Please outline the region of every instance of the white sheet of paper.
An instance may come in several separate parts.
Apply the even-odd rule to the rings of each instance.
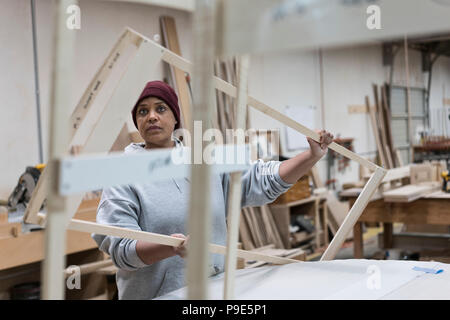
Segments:
[[[314,130],[315,124],[315,116],[316,108],[313,106],[285,106],[285,115],[307,127]],[[285,127],[286,129],[287,151],[293,151],[303,149],[308,149],[309,145],[305,136],[289,127]]]

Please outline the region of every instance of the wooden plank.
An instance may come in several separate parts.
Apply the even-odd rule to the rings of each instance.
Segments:
[[[126,48],[133,45],[136,45],[137,38],[129,29],[125,29],[111,50],[104,62],[91,81],[82,96],[74,110],[70,118],[70,139],[72,139],[77,131],[80,127],[87,114],[104,85],[107,81],[112,71],[117,65],[119,60],[123,59]]]
[[[262,206],[261,207],[261,211],[265,220],[265,223],[270,226],[272,236],[273,236],[272,240],[275,245],[276,248],[280,248],[283,249],[285,248],[279,232],[278,230],[271,211],[269,207],[266,205]]]
[[[386,135],[386,128],[384,120],[382,102],[379,98],[378,90],[378,86],[374,84],[373,88],[375,99],[375,111],[378,127],[378,131],[381,138],[382,145],[380,146],[383,148],[386,164],[387,169],[394,168],[392,157],[390,153],[387,136]]]
[[[175,77],[175,86],[178,93],[183,120],[183,127],[190,131],[188,132],[193,132],[192,111],[190,91],[186,80],[186,76],[184,71],[174,66],[168,65],[173,69],[173,73]],[[164,38],[166,46],[169,50],[180,56],[182,56],[177,33],[175,21],[174,17],[166,16],[160,17],[161,27],[163,31]]]
[[[360,259],[364,258],[363,253],[363,234],[362,227],[363,229],[362,222],[357,221],[353,229],[353,234],[354,258],[356,259]]]
[[[108,260],[104,260],[92,262],[77,266],[79,269],[81,275],[84,275],[95,272],[100,269],[107,267],[113,266],[113,261],[110,259],[106,259]],[[64,277],[66,278],[73,274],[74,273],[74,269],[70,267],[69,267],[64,270]]]
[[[383,193],[384,200],[387,202],[410,202],[420,198],[435,191],[439,189],[440,185],[439,183],[435,183],[425,183],[414,185],[409,185],[398,188],[393,190],[387,191]]]
[[[248,100],[250,105],[254,108],[292,128],[293,129],[318,142],[319,140],[319,134],[316,132],[304,126],[265,104],[249,96]],[[333,150],[342,155],[359,163],[364,166],[374,170],[378,167],[366,159],[365,159],[357,155],[349,150],[334,142],[328,145],[328,148]]]
[[[257,247],[260,247],[266,245],[267,243],[263,234],[261,230],[261,226],[257,216],[254,209],[252,207],[248,207],[247,209],[248,215],[252,223],[254,235],[256,242]]]
[[[436,169],[430,164],[411,164],[410,169],[410,180],[411,184],[417,184],[423,182],[428,182],[435,181],[435,175],[436,175],[434,171]]]
[[[79,220],[77,219],[72,219],[68,228],[75,231],[90,233],[109,235],[117,237],[139,240],[171,246],[179,246],[183,240],[179,238],[153,233],[146,232],[111,226],[103,225],[97,223]],[[237,256],[241,258],[252,260],[264,261],[276,264],[280,264],[297,263],[297,260],[275,257],[248,251],[237,249]],[[210,253],[226,254],[226,247],[224,246],[213,244],[209,244],[207,247]]]
[[[235,272],[237,264],[237,257],[236,253],[237,247],[239,228],[239,222],[241,210],[241,194],[242,184],[241,180],[242,176],[242,172],[235,172],[230,175],[230,186],[228,208],[228,229],[225,268],[224,299],[229,300],[234,298],[234,290]],[[248,76],[248,72],[250,60],[249,56],[243,55],[239,60],[239,74],[238,85],[237,108],[236,119],[237,129],[245,129],[246,120]]]
[[[251,238],[251,234],[248,225],[244,216],[244,212],[242,209],[242,214],[241,212],[242,217],[240,220],[239,229],[240,241],[242,242],[244,251],[245,250],[251,250],[255,248],[255,247]]]
[[[106,153],[110,149],[122,126],[125,121],[129,111],[122,106],[127,105],[133,105],[140,92],[141,88],[134,85],[137,83],[146,83],[149,74],[155,73],[155,68],[160,58],[161,52],[156,48],[147,43],[143,43],[139,51],[127,70],[120,83],[112,95],[111,99],[105,108],[104,115],[98,122],[89,138],[83,148],[82,153],[92,153],[101,150]],[[83,195],[79,195],[71,196],[68,211],[69,215],[66,222],[67,223],[81,202]],[[149,63],[150,60],[155,64]],[[103,133],[108,132],[108,135]]]
[[[284,246],[284,248],[288,249],[291,248],[290,237],[290,232],[289,228],[290,222],[290,209],[287,207],[280,207],[272,206],[271,204],[270,208],[275,223],[280,235],[282,241]]]
[[[234,282],[237,259],[236,258],[238,236],[241,207],[240,205],[241,201],[241,190],[242,184],[241,182],[242,172],[230,173],[230,188],[228,196],[228,211],[227,218],[228,226],[227,243],[225,260],[224,295],[224,299],[227,300],[233,299],[234,295]]]
[[[391,126],[391,114],[390,109],[388,105],[387,92],[386,94],[387,88],[387,84],[383,86],[382,85],[381,92],[382,96],[381,103],[383,118],[382,116],[385,126],[386,130],[385,135],[386,133],[388,147],[390,155],[391,155],[393,167],[397,167],[401,166],[400,163],[396,162],[396,157],[394,149],[394,145]]]
[[[321,258],[321,261],[329,260],[333,260],[345,240],[347,234],[353,227],[358,220],[364,209],[367,205],[371,197],[378,187],[387,171],[381,168],[377,168],[377,169],[371,178],[368,182],[350,210],[335,236]]]
[[[249,233],[250,239],[251,237],[252,242],[255,247],[259,247],[258,239],[256,239],[252,220],[249,215],[247,208],[242,208],[243,220],[245,220],[245,223],[248,227]]]
[[[324,234],[324,238],[325,246],[328,246],[329,242],[328,222],[328,206],[326,198],[323,204],[322,203],[323,209],[323,218]]]
[[[188,299],[207,299],[209,260],[208,247],[210,224],[210,205],[211,167],[203,161],[199,164],[191,165],[191,189],[196,191],[190,193],[190,200],[188,226],[188,232],[190,236],[187,259],[187,265],[186,278]],[[193,17],[193,87],[193,108],[192,112],[194,121],[201,121],[203,125],[202,130],[196,134],[202,135],[211,122],[213,99],[214,92],[212,83],[214,58],[215,54],[214,40],[215,32],[215,5],[197,1],[196,11]],[[192,144],[193,149],[200,148],[204,149],[206,142],[193,139]],[[191,162],[196,163],[196,158]]]
[[[65,251],[66,231],[64,227],[65,223],[67,207],[67,200],[56,193],[57,178],[59,174],[59,160],[67,151],[68,133],[67,119],[69,118],[68,109],[64,107],[72,92],[72,85],[76,34],[66,27],[66,8],[70,5],[78,3],[75,1],[61,0],[57,3],[55,19],[55,44],[53,48],[53,55],[54,63],[51,90],[49,148],[49,158],[48,167],[50,171],[47,201],[47,211],[48,218],[44,241],[45,255],[41,272],[42,276],[42,298],[46,300],[62,300],[65,295],[63,273],[65,262]]]
[[[318,249],[321,247],[320,240],[320,233],[322,229],[320,222],[319,209],[319,204],[320,200],[317,198],[314,203],[314,217],[316,233],[315,238],[316,245],[316,249]],[[325,229],[326,227],[322,228]]]
[[[371,108],[369,108],[369,112],[372,128],[373,133],[378,151],[382,165],[386,165],[386,160],[384,148],[382,146],[381,141],[379,136],[379,132],[376,120],[375,110]],[[366,95],[365,99],[367,107],[368,105],[369,107],[369,99]]]
[[[218,119],[220,127],[221,132],[225,137],[226,129],[227,127],[225,114],[224,109],[224,99],[225,93],[222,92],[216,89],[215,91],[216,93],[217,105],[218,113]],[[217,58],[214,65],[215,73],[215,74],[218,78],[222,78],[222,73],[221,62]]]
[[[388,170],[385,176],[382,181],[383,183],[388,182],[390,182],[396,180],[401,180],[401,179],[410,177],[410,167],[408,164],[407,166],[403,166],[401,167]],[[370,174],[363,177],[366,179],[370,178]]]
[[[408,127],[408,140],[410,149],[409,150],[410,157],[409,159],[410,163],[413,163],[413,152],[412,148],[413,142],[412,121],[411,106],[410,89],[409,80],[409,64],[408,43],[407,36],[405,33],[404,38],[404,55],[405,67],[406,89],[407,92],[406,97],[407,103]]]
[[[121,78],[130,64],[130,60],[134,57],[140,45],[141,41],[140,36],[130,29],[127,28],[106,59],[104,63],[97,73],[91,81],[75,109],[71,117],[71,137],[68,150],[73,146],[75,135],[78,131],[90,132],[89,137],[93,134],[95,123],[86,117],[87,112],[96,101],[104,84],[111,83],[112,85],[105,87],[109,92],[102,91],[103,97],[111,97]],[[38,213],[46,196],[45,191],[48,187],[48,168],[46,167],[41,174],[25,212],[24,222],[43,225],[46,222],[38,217]],[[122,66],[121,72],[114,72],[113,67],[119,67],[118,59],[127,49],[132,51],[128,55],[128,60],[124,61],[125,65]],[[98,105],[97,108],[104,109],[105,105]]]
[[[334,236],[336,234],[339,228],[343,223],[349,211],[349,207],[348,202],[344,202],[340,201],[332,191],[328,191],[326,198],[327,206],[330,214],[330,218],[331,230]],[[352,238],[352,234],[350,231],[346,237],[346,240]]]
[[[367,105],[348,105],[347,110],[349,114],[365,113],[369,113],[369,109],[374,107],[370,105],[368,109]]]

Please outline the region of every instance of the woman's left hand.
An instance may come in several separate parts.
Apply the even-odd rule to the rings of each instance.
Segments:
[[[317,142],[311,138],[307,137],[307,140],[310,146],[311,152],[313,157],[321,158],[322,157],[326,154],[328,149],[328,145],[333,141],[334,136],[330,133],[324,130],[317,131],[318,135],[319,133],[320,138],[319,142]]]
[[[187,243],[189,239],[189,236],[186,236],[182,234],[172,234],[169,236],[180,238],[184,240],[179,246],[175,247],[173,247],[174,253],[178,255],[183,258],[185,258],[187,255]]]

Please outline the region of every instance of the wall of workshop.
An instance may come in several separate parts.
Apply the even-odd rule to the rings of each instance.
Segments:
[[[34,74],[31,14],[30,0],[0,0],[0,41],[1,45],[0,56],[0,87],[1,111],[0,124],[2,136],[0,140],[0,164],[2,174],[0,180],[0,199],[6,199],[11,194],[26,166],[39,164],[38,137]],[[160,33],[159,16],[164,15],[173,16],[176,20],[182,55],[191,60],[191,14],[183,11],[139,4],[101,1],[81,0],[79,4],[81,11],[81,30],[76,30],[77,34],[75,66],[75,78],[72,95],[66,100],[72,111],[82,94],[126,26],[130,27],[151,38]],[[53,0],[38,0],[36,4],[36,15],[39,67],[40,94],[43,140],[44,161],[46,161],[48,144],[50,91],[52,66],[53,25],[54,4]],[[159,74],[155,75],[155,79],[161,79],[163,74],[162,62],[159,67]],[[129,129],[135,129],[130,116],[128,123]],[[135,84],[143,87],[146,84]]]
[[[383,67],[381,45],[371,44],[355,47],[323,50],[321,60],[318,51],[303,52],[294,50],[288,52],[252,55],[250,68],[249,93],[284,113],[285,106],[316,106],[315,129],[324,128],[341,137],[353,137],[355,152],[366,157],[374,157],[376,148],[368,114],[348,114],[348,105],[363,105],[366,94],[372,99],[372,83],[381,84],[389,79],[389,69]],[[3,169],[0,181],[0,198],[7,198],[12,191],[25,167],[39,163],[32,44],[30,0],[0,0],[0,40],[2,44],[0,52],[0,84],[1,114],[0,165]],[[158,16],[169,15],[175,17],[183,56],[191,60],[192,15],[184,11],[127,3],[81,0],[81,30],[77,31],[75,82],[72,96],[68,98],[68,105],[74,108],[78,100],[125,26],[129,26],[150,37],[160,33]],[[52,64],[53,0],[38,0],[36,5],[39,66],[40,77],[42,124],[45,156],[47,152],[51,68]],[[450,95],[450,59],[442,57],[437,60],[433,72],[430,105],[432,109],[441,108],[444,89],[448,99]],[[280,128],[282,149],[286,150],[285,130],[280,123],[251,108],[249,115],[251,127],[265,129]],[[410,50],[410,86],[426,86],[426,78],[421,69],[420,53]],[[404,56],[401,50],[395,58],[394,84],[405,85]],[[358,164],[352,161],[350,167],[335,176],[340,184],[358,180]],[[319,161],[319,168],[322,179],[326,179],[326,160]],[[299,152],[283,152],[287,156],[293,156]],[[134,128],[130,117],[128,124],[130,129]],[[323,99],[319,88],[323,82]],[[163,69],[162,63],[159,69],[162,77]],[[322,74],[320,67],[322,60]]]
[[[321,67],[319,51],[303,52],[294,50],[286,53],[252,55],[249,89],[251,95],[264,101],[282,113],[286,105],[303,106],[316,106],[315,130],[323,128],[343,138],[354,138],[354,151],[361,156],[372,159],[376,156],[376,144],[372,132],[371,122],[368,114],[358,113],[348,114],[348,105],[363,105],[365,96],[368,95],[373,105],[373,83],[380,85],[390,80],[390,68],[382,65],[382,49],[380,44],[370,44],[354,47],[323,49]],[[442,108],[443,93],[445,89],[447,99],[450,95],[450,58],[440,57],[435,64],[433,70],[430,103],[431,110]],[[280,128],[282,149],[285,156],[293,156],[303,151],[290,152],[286,151],[286,139],[285,132],[280,123],[255,110],[250,110],[251,125],[256,128]],[[422,72],[421,56],[418,51],[409,50],[409,85],[413,87],[426,88],[428,79],[427,74]],[[406,86],[405,58],[403,49],[399,49],[394,61],[393,85]],[[337,186],[338,190],[344,183],[358,181],[359,164],[353,161],[347,169],[341,172],[336,172],[331,176],[338,180]],[[318,164],[320,176],[325,181],[327,174],[326,156]],[[431,116],[431,128],[437,128],[439,119]],[[321,97],[321,76],[323,87],[323,97]],[[323,102],[323,113],[321,107]]]

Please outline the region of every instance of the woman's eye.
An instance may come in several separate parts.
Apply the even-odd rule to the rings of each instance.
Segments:
[[[166,108],[165,106],[158,106],[158,112],[163,112],[167,109]]]
[[[140,115],[144,115],[147,114],[148,110],[144,109],[140,109],[139,112]]]

